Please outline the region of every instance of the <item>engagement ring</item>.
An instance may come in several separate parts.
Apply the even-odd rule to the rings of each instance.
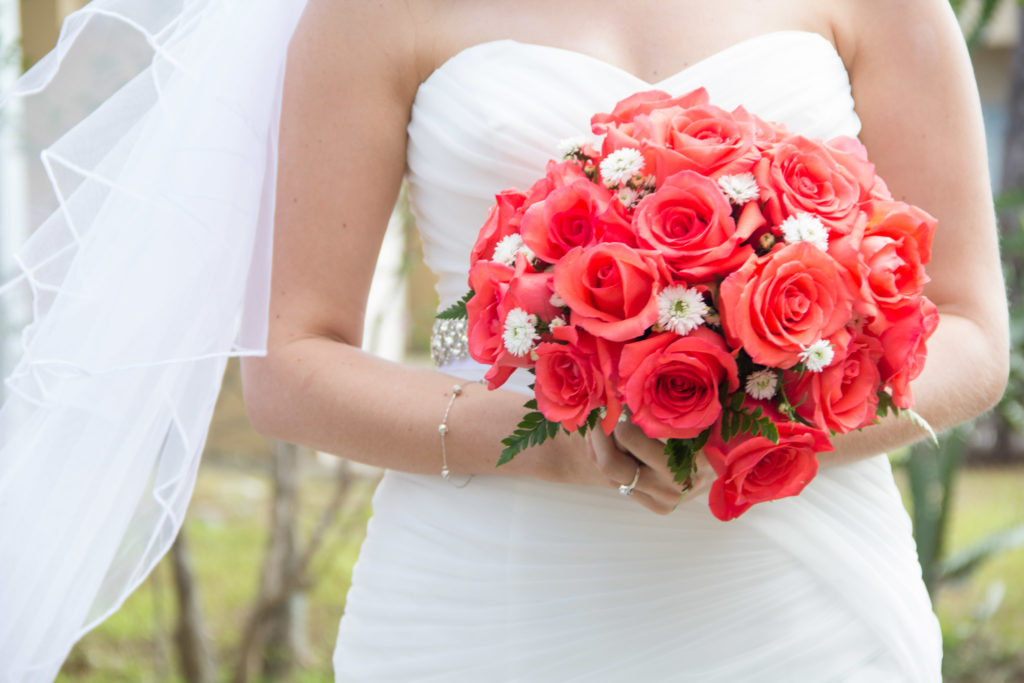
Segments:
[[[619,486],[619,493],[628,496],[632,495],[638,481],[640,473],[640,465],[638,465],[634,476],[632,480],[628,485],[624,484]]]

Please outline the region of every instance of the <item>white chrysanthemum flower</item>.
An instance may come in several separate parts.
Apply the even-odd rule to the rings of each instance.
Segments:
[[[628,181],[640,173],[644,167],[644,160],[640,150],[633,148],[621,148],[608,155],[600,164],[600,172],[606,186],[614,188]]]
[[[559,308],[565,307],[568,305],[563,298],[556,292],[554,292],[549,299],[549,303],[553,306]]]
[[[704,320],[706,324],[717,327],[721,326],[721,318],[719,314],[713,311],[708,310],[710,311],[704,315]]]
[[[752,200],[757,199],[760,195],[759,188],[753,173],[744,173],[736,175],[728,175],[720,177],[718,181],[719,186],[729,200],[734,205],[741,206]]]
[[[807,213],[799,213],[785,219],[780,226],[784,238],[787,243],[793,243],[805,241],[826,252],[828,245],[828,231],[819,218]]]
[[[745,386],[746,393],[752,398],[756,400],[768,400],[775,396],[778,383],[778,378],[776,372],[767,369],[763,369],[752,373],[747,379]]]
[[[831,343],[826,340],[822,339],[804,348],[799,356],[807,369],[813,372],[820,372],[831,364],[834,357],[834,351]]]
[[[639,201],[640,195],[638,190],[628,187],[624,187],[619,190],[618,191],[617,195],[622,205],[628,208],[632,207]]]
[[[662,290],[658,297],[658,306],[659,312],[658,325],[663,329],[671,331],[684,336],[704,323],[704,316],[710,312],[700,292],[694,288],[688,288],[683,285],[673,285]]]
[[[549,326],[551,328],[566,326],[568,323],[562,316],[558,316],[550,321]]]
[[[536,331],[536,317],[519,308],[514,308],[507,314],[504,326],[503,338],[504,346],[508,352],[517,357],[522,357],[530,353],[539,337]]]
[[[508,235],[498,242],[494,249],[493,260],[509,266],[514,266],[517,254],[521,252],[525,254],[528,260],[533,260],[535,257],[534,253],[524,243],[521,235],[517,233]]]
[[[583,147],[593,141],[585,136],[575,136],[558,141],[557,147],[558,154],[564,159],[579,154]]]

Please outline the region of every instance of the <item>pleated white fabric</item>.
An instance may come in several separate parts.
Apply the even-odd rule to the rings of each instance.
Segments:
[[[374,513],[355,569],[334,657],[337,681],[353,681],[940,681],[941,635],[922,582],[911,529],[885,455],[823,470],[800,496],[757,507],[727,524],[712,518],[704,500],[694,500],[661,518],[608,489],[563,486],[522,478],[479,476],[461,490],[437,477],[387,472],[374,498]],[[857,135],[860,127],[844,65],[828,40],[812,32],[784,31],[761,35],[728,48],[654,85],[600,60],[565,49],[506,40],[478,44],[453,56],[420,86],[408,131],[409,195],[422,232],[426,261],[438,275],[443,307],[465,293],[469,251],[496,192],[513,186],[523,189],[540,176],[559,139],[589,133],[589,117],[635,91],[656,87],[677,94],[705,86],[713,103],[729,108],[739,105],[809,136]],[[470,360],[444,368],[465,379],[479,379],[485,369]],[[509,388],[528,394],[529,375],[514,375]]]

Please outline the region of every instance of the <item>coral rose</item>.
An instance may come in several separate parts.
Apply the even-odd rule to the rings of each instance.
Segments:
[[[850,151],[849,144],[844,139],[832,146],[794,134],[773,146],[757,164],[755,172],[765,205],[765,212],[772,225],[778,225],[787,217],[801,213],[809,213],[818,217],[832,231],[838,234],[849,234],[859,219],[863,203],[871,198],[870,192],[875,182],[874,166],[864,158]]]
[[[471,357],[480,363],[493,366],[488,372],[489,387],[496,388],[503,384],[514,371],[514,367],[497,368],[496,364],[507,354],[503,342],[503,317],[502,304],[508,292],[510,283],[515,273],[513,268],[493,261],[481,260],[472,265],[469,274],[469,284],[474,293],[466,305],[468,316],[468,350]]]
[[[660,90],[652,90],[640,92],[630,96],[618,102],[611,113],[599,113],[592,116],[591,121],[592,131],[596,134],[605,134],[617,127],[632,123],[656,110],[676,107],[683,108],[708,104],[709,100],[707,91],[702,87],[681,96],[674,97],[668,93]]]
[[[763,257],[750,259],[738,270],[727,276],[720,286],[720,312],[726,337],[731,345],[743,348],[755,363],[778,368],[790,368],[798,362],[801,351],[819,340],[828,339],[844,328],[851,318],[853,297],[849,275],[826,253],[807,242],[798,242],[777,249]]]
[[[636,250],[622,243],[601,243],[588,248],[577,247],[569,251],[554,267],[555,290],[571,309],[571,322],[592,334],[613,341],[625,341],[638,337],[658,319],[657,295],[669,278],[661,256],[653,252]]]
[[[731,113],[709,104],[681,110],[666,110],[650,114],[652,125],[662,131],[659,137],[664,137],[667,144],[654,146],[646,151],[645,158],[654,160],[653,169],[660,185],[665,178],[687,169],[715,179],[722,175],[750,172],[761,154],[755,145],[755,136],[759,132],[752,116],[741,107]]]
[[[913,406],[913,396],[909,383],[922,372],[926,356],[926,341],[938,326],[939,316],[936,305],[925,296],[909,298],[904,304],[894,308],[880,308],[878,317],[868,325],[868,331],[878,338],[883,349],[883,354],[879,362],[880,378],[891,390],[894,404],[905,409]]]
[[[930,260],[932,239],[936,225],[935,219],[919,208],[899,202],[875,202],[875,218],[868,226],[860,245],[860,252],[867,267],[867,273],[864,282],[867,292],[878,305],[894,307],[907,297],[919,295],[928,279],[923,266]]]
[[[816,453],[834,450],[825,432],[784,420],[778,423],[779,441],[776,445],[763,436],[742,435],[729,441],[728,446],[713,436],[703,450],[717,476],[709,493],[709,506],[713,514],[724,522],[738,517],[755,504],[799,494],[817,473],[818,465]],[[713,435],[719,432],[717,428],[712,431]]]
[[[739,386],[737,364],[720,336],[706,328],[698,328],[685,337],[670,332],[662,333],[623,346],[619,362],[620,389],[632,413],[632,419],[650,438],[693,438],[716,422],[720,414],[719,389],[724,384],[731,393]]]
[[[542,342],[536,348],[535,383],[534,388],[538,409],[549,420],[561,423],[564,428],[571,431],[583,425],[592,411],[602,406],[609,407],[604,421],[609,423],[605,431],[610,433],[622,410],[614,389],[608,380],[610,356],[601,347],[604,342],[570,326],[554,328],[552,335],[558,342]]]
[[[491,208],[485,222],[471,251],[470,263],[474,264],[480,260],[493,260],[495,248],[500,241],[508,236],[519,232],[520,221],[527,198],[525,194],[516,190],[505,190],[495,196],[496,202]]]
[[[675,279],[695,283],[735,270],[753,253],[751,247],[741,244],[764,222],[754,202],[747,203],[750,210],[743,210],[738,223],[733,219],[731,206],[716,183],[693,171],[684,171],[669,178],[657,191],[641,200],[634,213],[634,223],[639,247],[660,251]]]
[[[589,246],[599,241],[619,241],[604,239],[606,232],[618,235],[629,232],[629,223],[622,214],[610,208],[611,193],[601,185],[583,179],[555,189],[545,198],[529,207],[522,216],[521,230],[524,243],[542,260],[548,263],[556,263],[572,248]]]
[[[840,433],[846,433],[874,423],[878,400],[877,394],[881,383],[877,364],[883,350],[876,339],[865,336],[854,337],[846,347],[837,350],[835,360],[820,372],[784,373],[787,398],[796,406],[796,412],[802,417],[822,429]]]

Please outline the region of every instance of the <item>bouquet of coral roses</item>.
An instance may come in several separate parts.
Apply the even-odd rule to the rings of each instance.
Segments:
[[[505,445],[499,464],[559,431],[602,429],[609,434],[620,419],[630,419],[650,437],[666,440],[666,455],[679,483],[691,478],[695,453],[703,449],[717,476],[709,495],[710,509],[720,520],[734,519],[756,503],[798,494],[817,472],[816,453],[832,450],[829,437],[871,425],[888,412],[910,411],[913,401],[909,384],[923,369],[926,341],[939,321],[935,305],[921,294],[936,220],[919,208],[894,200],[858,141],[845,137],[824,141],[805,138],[738,108],[730,112],[709,104],[707,93],[703,89],[675,98],[661,91],[641,92],[619,102],[612,112],[592,116],[592,130],[604,140],[564,141],[561,161],[548,161],[545,175],[526,191],[500,192],[471,252],[470,293],[438,317],[468,317],[469,355],[488,366],[488,387],[497,388],[519,367],[536,374],[528,413]]]

